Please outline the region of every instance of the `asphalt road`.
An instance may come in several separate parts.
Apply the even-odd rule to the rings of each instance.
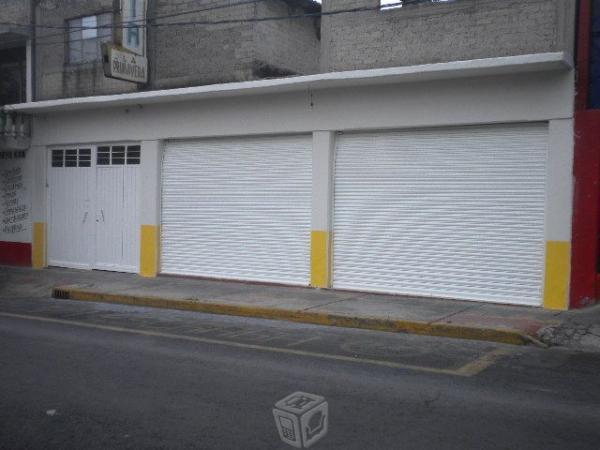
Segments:
[[[275,402],[298,390],[322,396],[328,403],[328,434],[311,448],[370,449],[600,449],[600,355],[557,350],[334,328],[153,309],[46,299],[1,299],[0,304],[0,449],[55,449],[166,448],[254,449],[291,448],[280,440],[272,412]]]

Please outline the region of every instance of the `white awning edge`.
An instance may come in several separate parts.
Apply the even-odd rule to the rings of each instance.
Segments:
[[[533,72],[568,70],[573,69],[573,60],[571,55],[565,52],[543,53],[419,65],[324,73],[282,78],[217,84],[171,89],[86,97],[80,97],[5,105],[3,109],[8,112],[43,113],[58,111],[68,111],[114,107],[165,103],[223,97],[270,94],[308,90],[391,84],[481,76],[500,75]]]

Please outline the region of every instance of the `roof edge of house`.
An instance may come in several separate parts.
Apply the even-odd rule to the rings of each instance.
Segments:
[[[312,90],[428,81],[479,76],[485,76],[544,71],[569,70],[573,68],[573,60],[571,55],[565,52],[544,53],[530,54],[419,65],[334,72],[280,78],[206,85],[182,88],[96,96],[37,101],[2,106],[2,110],[9,112],[17,112],[33,114],[60,111],[68,111],[125,106],[165,103],[247,95],[272,94],[305,90]]]

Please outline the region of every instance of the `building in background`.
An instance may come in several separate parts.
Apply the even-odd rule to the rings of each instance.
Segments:
[[[0,264],[31,265],[31,239],[32,235],[30,211],[31,207],[30,187],[31,183],[31,172],[28,159],[30,143],[30,115],[13,112],[7,113],[0,110]],[[0,81],[0,105],[25,103],[32,100],[31,66],[31,33],[27,26],[31,19],[29,1],[0,0]]]
[[[113,25],[120,25],[119,12],[110,1],[78,2],[45,0],[37,7],[36,25],[59,27],[61,45],[46,43],[38,36],[49,29],[35,28],[33,101],[5,106],[6,113],[33,116],[33,132],[26,159],[30,172],[24,184],[31,199],[31,224],[24,245],[30,245],[32,264],[135,272],[148,277],[162,273],[539,306],[560,310],[595,302],[596,268],[586,267],[595,287],[581,298],[574,254],[583,243],[577,230],[579,192],[572,187],[578,176],[575,101],[575,64],[586,64],[581,36],[593,33],[575,20],[587,11],[591,25],[591,2],[570,0],[412,2],[390,9],[376,0],[323,0],[322,6],[310,1],[195,2],[149,1],[147,11],[147,84],[104,78],[102,44],[114,43]]]

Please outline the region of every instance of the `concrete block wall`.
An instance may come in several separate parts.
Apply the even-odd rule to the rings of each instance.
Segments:
[[[248,80],[267,77],[381,67],[399,66],[566,50],[573,52],[575,0],[459,0],[446,4],[428,2],[385,11],[378,10],[379,0],[323,0],[323,12],[371,6],[371,11],[305,19],[208,25],[166,26],[151,28],[148,34],[150,84],[143,86],[104,77],[101,63],[69,64],[66,57],[65,36],[57,36],[58,30],[38,30],[39,44],[36,49],[36,100],[130,92],[142,89],[159,89]],[[270,0],[262,2],[176,16],[159,22],[212,21],[301,14],[308,1]],[[113,0],[43,0],[36,10],[38,24],[64,27],[70,18],[113,10]],[[149,0],[149,17],[158,16],[224,5],[218,0]],[[28,23],[28,1],[0,0],[0,5],[20,16],[14,21]]]
[[[71,97],[110,94],[137,91],[137,85],[105,77],[101,61],[79,64],[69,64],[67,56],[66,34],[56,36],[61,30],[39,28],[37,34],[36,57],[36,100],[42,100]],[[36,11],[38,24],[50,26],[67,26],[67,19],[113,11],[113,0],[88,0],[84,2],[77,0],[54,0],[40,3]]]
[[[556,51],[573,52],[575,0],[459,0],[445,4],[427,2],[388,10],[378,10],[379,0],[323,0],[323,11],[327,12],[353,8],[370,7],[375,9],[371,11],[325,16],[322,20],[321,71],[325,72],[380,67],[402,66]]]
[[[244,22],[209,25],[203,24],[150,27],[148,34],[149,80],[147,87],[104,77],[101,61],[81,64],[68,64],[66,36],[55,36],[60,30],[38,30],[39,44],[36,49],[37,71],[36,78],[37,100],[131,92],[141,89],[161,89],[250,80],[272,75],[304,74],[317,72],[319,55],[318,26],[315,18],[297,21]],[[294,2],[276,0],[212,9],[225,3],[219,0],[148,0],[148,17],[159,17],[194,10],[207,10],[158,20],[160,24],[247,19],[272,15],[302,14],[303,8],[291,6]],[[40,3],[37,9],[38,25],[65,26],[70,18],[113,11],[113,0],[53,0]]]
[[[300,74],[310,74],[317,73],[319,69],[320,39],[320,20],[316,18],[268,21],[256,23],[253,35],[256,52],[255,56],[259,63],[267,63],[284,71]],[[293,2],[274,1],[257,3],[257,17],[274,17],[302,15],[305,11],[302,7],[293,6]]]
[[[1,22],[8,22],[0,25],[0,35],[5,33],[28,34],[28,30],[21,27],[17,27],[7,24],[7,23],[28,24],[30,23],[30,2],[25,0],[0,0],[0,14],[2,18]],[[2,41],[0,39],[0,46],[2,45]]]
[[[319,47],[318,26],[313,18],[304,20],[232,23],[211,25],[161,26],[152,29],[149,38],[150,57],[155,63],[151,67],[151,88],[168,88],[237,81],[245,81],[264,77],[272,73],[276,75],[315,73],[318,69]],[[200,21],[240,20],[303,13],[302,9],[282,0],[267,1],[199,12],[160,20],[161,23]],[[153,13],[158,17],[189,10],[207,9],[224,3],[211,0],[157,0]]]
[[[151,78],[151,88],[169,88],[247,80],[252,78],[252,65],[254,57],[253,40],[253,23],[231,23],[215,25],[163,26],[151,28],[149,35],[149,50]],[[167,19],[160,19],[160,23],[167,23],[201,21],[242,20],[254,17],[256,12],[254,3],[177,16]],[[225,4],[214,0],[156,0],[153,15],[158,17],[185,11],[206,9]]]

